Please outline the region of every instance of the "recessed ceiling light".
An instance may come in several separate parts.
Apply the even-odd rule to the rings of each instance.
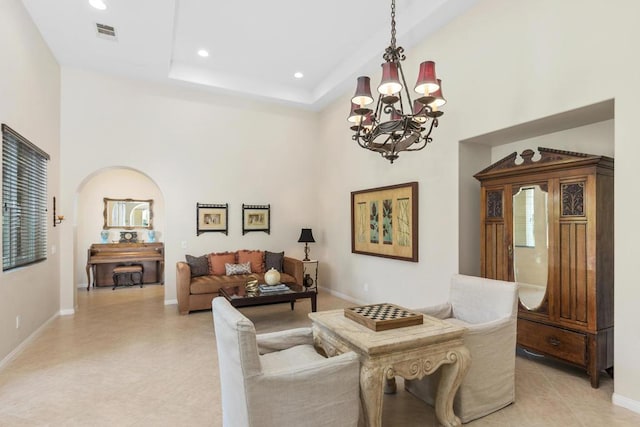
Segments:
[[[298,79],[300,79],[304,77],[304,74],[301,72],[296,72],[295,74],[294,72],[294,77]]]
[[[197,52],[200,57],[207,57],[209,56],[209,52],[208,51],[204,49],[201,49]]]
[[[107,7],[103,0],[89,0],[89,4],[96,9],[101,10],[105,10]]]

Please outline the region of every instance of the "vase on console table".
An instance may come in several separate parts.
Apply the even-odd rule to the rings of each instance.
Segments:
[[[147,234],[148,234],[148,242],[152,243],[156,241],[156,234],[155,230],[149,230]]]
[[[101,238],[101,243],[108,243],[109,237],[109,231],[107,230],[102,230],[100,234]]]

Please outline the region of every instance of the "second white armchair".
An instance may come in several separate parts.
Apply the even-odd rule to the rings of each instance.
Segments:
[[[484,416],[508,405],[515,401],[515,362],[518,296],[516,283],[462,275],[454,275],[451,282],[449,302],[441,305],[416,310],[467,328],[464,341],[471,354],[471,366],[459,388],[454,401],[454,413],[465,423]],[[405,381],[405,389],[431,405],[434,401],[439,379],[439,372],[419,380]]]

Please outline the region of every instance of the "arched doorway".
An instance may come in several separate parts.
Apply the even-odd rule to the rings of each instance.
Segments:
[[[144,200],[153,200],[153,226],[156,241],[162,241],[165,227],[165,206],[163,194],[158,186],[152,178],[138,170],[126,167],[112,167],[99,170],[88,176],[82,181],[74,198],[74,285],[76,290],[82,291],[86,289],[88,279],[86,273],[87,251],[91,244],[100,243],[104,222],[104,198]],[[114,228],[109,230],[108,242],[118,241],[119,233],[125,229]],[[144,229],[136,230],[140,241],[149,241],[148,230]]]

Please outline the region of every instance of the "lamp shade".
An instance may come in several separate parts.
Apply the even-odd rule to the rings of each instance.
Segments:
[[[432,93],[432,96],[436,99],[428,105],[438,108],[446,104],[446,99],[443,97],[442,92],[442,84],[440,79],[437,79],[439,86],[438,90],[437,90]]]
[[[398,65],[393,62],[386,62],[382,64],[382,80],[378,88],[378,92],[383,95],[392,95],[397,93],[402,90],[402,86],[399,79],[398,70]]]
[[[427,117],[425,113],[425,106],[417,100],[414,100],[413,108],[414,120],[419,123],[424,123],[427,121]]]
[[[364,116],[364,120],[361,121],[361,125],[364,129],[371,130],[373,126],[372,115],[372,113],[369,113]]]
[[[298,242],[310,243],[315,242],[314,238],[312,234],[312,229],[308,228],[302,228],[301,230],[301,234],[299,238]]]
[[[403,115],[397,110],[393,109],[390,114],[390,120],[393,121],[398,121],[403,119]]]
[[[347,120],[351,123],[354,123],[351,127],[352,130],[357,130],[363,118],[363,115],[357,113],[354,111],[360,107],[356,104],[352,102],[351,104],[351,108],[350,113]]]
[[[374,100],[371,94],[370,83],[370,78],[367,76],[361,76],[357,78],[357,84],[356,91],[352,99],[352,103],[356,104],[361,107],[373,103]],[[364,114],[363,112],[359,112],[357,113]]]
[[[418,93],[424,95],[428,95],[438,90],[439,86],[436,78],[435,65],[434,61],[425,61],[420,64],[420,67],[418,77],[414,90]]]

